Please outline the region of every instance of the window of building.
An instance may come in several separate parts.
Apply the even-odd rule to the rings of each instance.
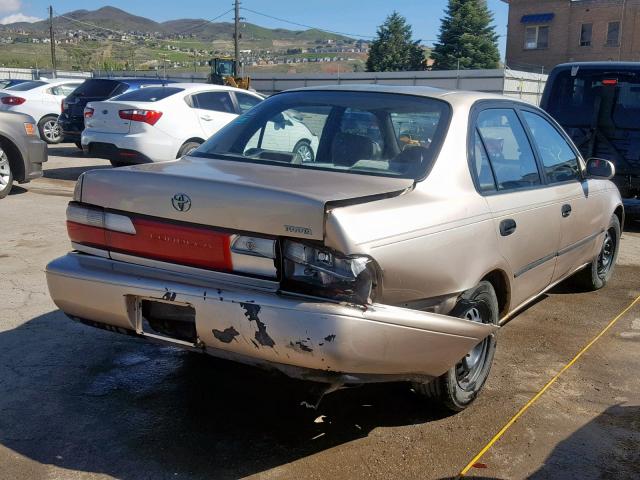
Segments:
[[[608,26],[606,44],[606,46],[619,46],[620,38],[620,21],[610,22],[609,21]]]
[[[525,49],[539,49],[548,48],[549,44],[549,26],[530,26],[526,27],[525,34]]]
[[[580,42],[580,46],[585,47],[591,46],[592,42],[592,24],[582,24],[581,29]]]

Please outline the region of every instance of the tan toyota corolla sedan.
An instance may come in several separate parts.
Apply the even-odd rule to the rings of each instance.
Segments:
[[[416,391],[459,411],[474,400],[487,378],[493,360],[499,326],[547,289],[572,275],[587,289],[601,288],[611,276],[619,246],[623,209],[617,188],[608,180],[614,173],[611,162],[595,159],[585,161],[557,123],[537,107],[500,96],[424,88],[369,85],[303,89],[276,94],[242,115],[187,157],[171,162],[88,172],[81,177],[66,216],[73,251],[47,265],[47,280],[53,301],[70,317],[90,325],[147,338],[337,386],[380,381],[411,381]],[[320,139],[314,157],[305,158],[277,146],[289,145],[290,118],[303,123]]]

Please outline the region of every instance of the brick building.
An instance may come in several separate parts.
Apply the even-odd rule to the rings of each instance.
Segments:
[[[543,67],[545,72],[559,63],[574,61],[640,61],[640,0],[501,0],[509,4],[509,13],[506,58],[507,65],[512,68],[539,72]]]

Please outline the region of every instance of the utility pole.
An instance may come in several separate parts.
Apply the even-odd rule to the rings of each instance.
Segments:
[[[239,40],[240,38],[240,0],[235,0],[235,20],[234,25],[235,23],[234,34],[234,50],[235,54],[234,58],[236,63],[236,67],[240,66]]]
[[[49,24],[50,34],[51,54],[52,68],[53,72],[52,74],[53,78],[57,78],[57,67],[55,51],[55,38],[53,26],[53,7],[49,5]]]

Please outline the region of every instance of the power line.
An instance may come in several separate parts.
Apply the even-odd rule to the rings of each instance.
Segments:
[[[346,36],[352,37],[367,38],[376,38],[372,35],[364,35],[352,33],[348,33],[330,30],[318,27],[308,25],[284,19],[250,9],[245,7],[241,7],[243,10],[262,16],[290,24],[302,27],[309,29],[313,29],[321,31],[328,33]]]

